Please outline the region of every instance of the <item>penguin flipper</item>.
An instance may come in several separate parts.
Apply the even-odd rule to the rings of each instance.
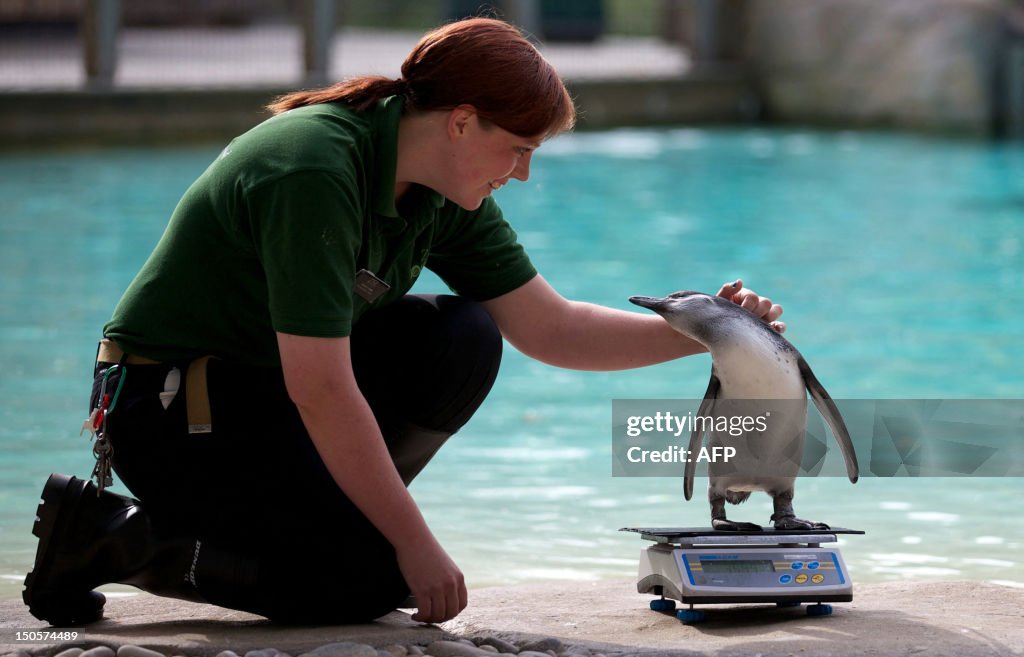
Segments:
[[[856,483],[859,477],[859,466],[852,440],[841,414],[833,400],[816,377],[806,361],[801,355],[798,359],[798,366],[804,380],[807,389],[817,408],[829,426],[838,444],[845,461],[849,479],[852,483]]]
[[[696,466],[694,455],[698,454],[703,442],[704,432],[704,423],[696,423],[696,427],[691,434],[689,449],[690,458],[685,465],[684,488],[684,496],[686,500],[691,500],[693,492],[693,485]],[[713,369],[707,390],[697,413],[698,418],[712,415],[715,402],[720,392],[721,384]]]

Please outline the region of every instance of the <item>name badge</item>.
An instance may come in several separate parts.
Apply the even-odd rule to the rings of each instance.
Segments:
[[[353,289],[354,293],[368,302],[373,303],[391,289],[391,286],[368,270],[362,269],[356,275]]]

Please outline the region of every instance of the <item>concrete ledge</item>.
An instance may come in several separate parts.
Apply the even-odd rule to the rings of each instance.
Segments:
[[[443,626],[446,630],[470,636],[489,632],[500,636],[530,634],[561,637],[566,643],[588,641],[684,655],[735,655],[790,656],[799,654],[836,657],[919,654],[934,657],[1009,656],[1024,651],[1024,590],[979,582],[891,583],[855,585],[852,603],[833,603],[833,616],[809,618],[803,608],[777,608],[773,605],[699,605],[708,612],[706,622],[684,626],[673,616],[648,610],[648,602],[654,597],[637,594],[634,579],[580,584],[549,584],[471,591],[471,606],[461,615]]]
[[[183,141],[226,140],[243,132],[270,116],[263,107],[286,89],[255,88],[231,90],[173,90],[81,91],[34,91],[3,93],[0,105],[0,142],[10,146],[152,143],[170,143]]]
[[[579,126],[584,129],[596,129],[620,126],[695,123],[734,123],[751,121],[757,118],[760,111],[760,102],[754,87],[738,68],[723,67],[704,71],[697,70],[679,79],[658,79],[636,80],[619,79],[567,81],[567,86],[575,99],[579,113]]]
[[[423,645],[455,635],[464,637],[493,636],[517,643],[540,637],[558,637],[563,643],[609,654],[647,652],[680,655],[827,655],[837,657],[920,654],[936,657],[1008,656],[1024,652],[1024,590],[977,582],[893,583],[857,585],[853,603],[835,603],[833,616],[811,618],[800,608],[780,609],[765,605],[701,606],[709,611],[707,622],[684,626],[672,616],[647,609],[648,596],[637,595],[632,579],[591,583],[551,583],[471,590],[469,609],[441,627],[419,625],[399,611],[368,625],[308,628],[275,626],[256,616],[143,595],[109,600],[106,620],[79,630],[85,637],[78,645],[141,645],[169,655],[213,655],[226,648],[243,655],[247,649],[277,648],[295,655],[324,644],[348,641],[381,647],[394,643]],[[38,655],[53,655],[66,645],[14,643],[13,629],[45,629],[45,625],[31,617],[19,600],[0,600],[0,654],[23,651]]]
[[[184,140],[228,140],[270,116],[263,107],[275,97],[290,90],[284,88],[266,87],[238,89],[140,89],[105,91],[25,91],[0,94],[0,143],[10,147],[48,145],[180,142]],[[733,122],[748,119],[758,106],[751,87],[737,71],[724,70],[676,79],[614,80],[583,80],[567,83],[580,109],[580,128],[696,122]]]
[[[133,596],[108,599],[105,609],[105,618],[99,622],[79,628],[63,628],[80,633],[77,641],[40,643],[16,642],[15,630],[55,630],[32,617],[20,600],[0,600],[0,655],[23,650],[34,655],[52,655],[67,647],[76,646],[85,648],[103,645],[116,649],[124,645],[142,646],[170,655],[182,655],[212,657],[223,650],[230,649],[243,656],[246,651],[273,647],[295,656],[322,645],[345,641],[380,646],[396,643],[425,645],[433,641],[453,638],[438,626],[416,623],[405,613],[396,611],[372,623],[359,625],[310,627],[276,625],[262,617],[208,605],[196,604],[141,593]]]

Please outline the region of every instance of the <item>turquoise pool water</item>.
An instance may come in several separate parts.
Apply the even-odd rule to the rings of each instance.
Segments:
[[[633,310],[626,297],[688,289],[712,290],[736,277],[785,305],[790,337],[835,398],[1020,398],[1024,392],[1024,145],[880,134],[742,128],[725,129],[625,130],[564,136],[545,145],[534,158],[532,179],[501,190],[499,199],[542,273],[566,296]],[[222,146],[86,150],[0,154],[0,448],[0,597],[16,596],[36,546],[29,533],[41,484],[52,470],[87,476],[91,469],[88,443],[79,437],[96,338],[118,297],[154,244],[179,196]],[[626,525],[706,525],[706,502],[682,500],[682,480],[611,478],[611,399],[702,396],[711,362],[706,355],[628,373],[580,373],[547,368],[509,349],[496,388],[483,409],[416,482],[412,489],[440,538],[475,586],[539,579],[590,579],[633,575],[640,541],[615,531]],[[844,541],[844,554],[856,581],[917,578],[989,580],[1024,586],[1024,546],[1019,479],[864,478],[854,486],[836,478],[799,481],[796,505],[801,515],[869,532]],[[730,517],[766,522],[772,510],[767,496],[756,495]],[[442,289],[432,276],[423,277],[419,290]]]

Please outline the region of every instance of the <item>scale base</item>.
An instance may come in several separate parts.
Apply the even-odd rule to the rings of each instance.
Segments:
[[[798,606],[804,603],[852,602],[853,598],[852,592],[840,594],[820,594],[787,596],[770,594],[723,596],[719,595],[711,596],[689,595],[681,593],[674,594],[672,583],[662,578],[660,585],[654,577],[638,583],[638,592],[661,596],[665,599],[677,600],[685,604],[766,604],[773,603],[779,606]]]
[[[863,531],[842,528],[802,531],[777,531],[772,528],[750,532],[734,532],[703,528],[625,528],[655,543],[641,552],[637,586],[638,593],[658,595],[659,599],[651,601],[651,609],[661,612],[673,612],[683,623],[695,623],[704,619],[704,612],[691,607],[696,604],[775,604],[780,607],[795,607],[808,602],[807,613],[810,617],[832,614],[831,602],[852,602],[852,584],[837,547],[821,545],[837,542],[836,534],[863,534]],[[676,601],[692,608],[675,611]]]
[[[706,611],[692,608],[676,610],[675,601],[662,598],[651,601],[650,608],[654,611],[672,614],[684,624],[695,624],[706,620]],[[831,604],[815,603],[806,608],[806,616],[824,616],[832,614],[833,610]],[[777,604],[778,607],[798,607],[800,603],[785,602]]]

